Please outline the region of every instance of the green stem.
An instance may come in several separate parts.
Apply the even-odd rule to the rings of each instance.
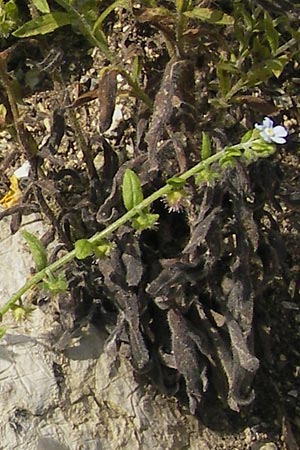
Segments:
[[[138,205],[133,208],[118,219],[106,228],[100,232],[91,237],[88,241],[92,243],[100,242],[102,239],[110,235],[127,222],[149,206],[156,200],[172,191],[172,185],[167,184],[146,198]],[[36,285],[44,279],[48,271],[54,272],[60,269],[76,258],[75,250],[72,251],[34,275],[15,293],[11,297],[0,309],[0,319],[29,289]],[[204,161],[202,161],[178,177],[185,181],[198,173],[202,169],[208,165],[210,165],[219,160],[225,154],[225,150],[224,150],[211,156]]]
[[[136,98],[137,98],[141,100],[147,105],[150,110],[152,110],[153,104],[152,106],[152,102],[150,99],[147,95],[132,78],[128,73],[126,70],[118,68],[119,72],[126,80],[132,89]]]
[[[126,80],[133,90],[136,97],[141,100],[152,110],[152,103],[150,99],[147,95],[138,85],[132,78],[128,72],[123,69],[120,69],[115,63],[115,58],[109,50],[105,41],[97,38],[93,32],[90,26],[83,16],[70,4],[64,0],[55,0],[59,5],[63,7],[66,11],[75,16],[79,27],[83,35],[86,36],[90,43],[95,46],[98,47],[113,66],[116,66],[119,72]]]
[[[55,0],[59,5],[63,7],[66,11],[75,17],[78,25],[83,35],[86,36],[90,43],[100,49],[111,63],[113,62],[113,55],[109,51],[106,42],[98,39],[93,33],[88,23],[85,19],[71,4],[64,0]]]
[[[155,201],[171,192],[174,187],[170,184],[166,183],[163,187],[156,191],[104,229],[87,240],[93,244],[99,243],[105,238],[109,236],[123,225],[143,212]],[[63,267],[76,258],[76,253],[74,249],[41,271],[32,276],[17,292],[13,294],[6,304],[0,308],[0,321],[4,314],[31,288],[43,280],[47,275],[47,273],[53,273]],[[242,150],[247,151],[254,143],[262,142],[254,135],[247,141],[229,147],[225,147],[222,151],[212,155],[177,177],[184,182],[196,175],[202,170],[207,167],[218,161],[230,151],[235,150]]]

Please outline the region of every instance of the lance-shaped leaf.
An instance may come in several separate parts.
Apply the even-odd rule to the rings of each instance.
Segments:
[[[12,34],[16,37],[22,38],[27,37],[47,34],[52,32],[58,28],[69,24],[74,23],[74,17],[70,14],[62,12],[57,12],[55,13],[51,13],[40,16],[26,23],[19,28]]]
[[[37,9],[42,13],[50,13],[50,9],[47,0],[32,0],[32,2]]]
[[[233,24],[233,19],[234,18],[229,15],[223,13],[222,11],[214,9],[215,10],[208,8],[194,8],[193,10],[184,12],[184,15],[193,19],[199,19],[199,20],[220,25],[229,25]]]
[[[145,212],[143,212],[143,213],[135,217],[132,221],[132,225],[136,230],[140,232],[147,229],[151,229],[154,228],[157,223],[159,218],[159,214],[153,214]]]
[[[186,181],[183,179],[179,177],[174,176],[174,177],[169,178],[166,182],[167,184],[171,186],[175,189],[181,189],[184,185]]]
[[[25,239],[33,258],[36,270],[38,272],[44,269],[47,265],[48,264],[47,259],[47,254],[45,249],[38,238],[33,234],[25,230],[21,232],[23,238]]]
[[[114,111],[117,91],[117,72],[114,68],[108,67],[110,68],[104,67],[100,72],[99,79],[98,96],[100,109],[99,114],[99,130],[101,134],[108,129],[111,125]]]
[[[203,132],[202,131],[202,136],[201,155],[201,161],[205,160],[209,157],[211,156],[211,142],[209,137],[207,133]]]
[[[142,202],[144,198],[142,190],[140,181],[137,175],[130,169],[126,169],[123,178],[122,188],[122,192],[123,202],[125,207],[128,211]]]
[[[179,13],[181,13],[187,10],[188,7],[190,2],[188,1],[190,0],[176,0],[175,3],[176,7],[176,11]]]
[[[129,2],[126,0],[116,0],[116,1],[110,4],[102,13],[96,21],[93,27],[93,33],[95,34],[99,27],[100,28],[101,28],[103,23],[112,11],[119,7],[121,8],[128,9],[129,7]]]
[[[3,326],[1,327],[0,328],[0,339],[4,336],[7,330],[7,328]]]
[[[53,276],[53,274],[49,272],[48,272],[47,276],[43,281],[40,286],[51,294],[54,295],[64,292],[68,289],[68,284],[64,273],[60,273],[57,277]]]

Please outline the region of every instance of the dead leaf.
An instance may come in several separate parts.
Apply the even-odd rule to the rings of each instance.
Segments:
[[[99,130],[101,134],[108,129],[111,125],[114,111],[117,92],[117,71],[113,68],[108,67],[103,69],[100,74],[98,92],[98,97],[100,106],[99,119]]]
[[[240,103],[244,104],[248,106],[252,109],[256,111],[258,111],[265,115],[275,115],[279,113],[279,111],[277,107],[272,103],[267,101],[263,98],[261,97],[257,97],[250,95],[246,95],[242,96],[238,96],[233,98],[234,102],[236,103]]]

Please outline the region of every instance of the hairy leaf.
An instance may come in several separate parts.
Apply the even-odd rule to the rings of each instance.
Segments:
[[[117,71],[113,68],[107,67],[109,68],[104,67],[100,72],[99,79],[98,95],[100,111],[99,112],[99,130],[101,134],[108,129],[111,125],[114,111],[117,91]]]
[[[94,251],[94,245],[91,243],[86,239],[80,239],[76,241],[74,246],[76,258],[80,260],[87,258],[89,256],[93,255]]]
[[[47,0],[32,0],[32,2],[37,9],[42,13],[50,13],[50,9]]]
[[[229,25],[233,24],[233,18],[229,15],[225,14],[221,11],[217,10],[213,10],[209,8],[194,8],[193,10],[184,12],[184,15],[193,19],[198,19],[202,21],[203,21],[220,25]]]
[[[130,8],[129,7],[129,3],[128,0],[116,0],[116,1],[110,4],[102,13],[96,21],[93,28],[93,33],[96,33],[99,28],[101,29],[102,25],[104,21],[113,10],[119,7],[126,9]]]
[[[43,288],[48,291],[53,295],[60,294],[58,293],[66,292],[68,288],[68,284],[65,278],[65,276],[63,272],[56,277],[52,276],[52,275],[44,279],[42,283],[42,288]]]
[[[125,207],[128,211],[142,202],[143,198],[143,194],[139,178],[131,169],[126,169],[123,177],[122,188],[122,192],[123,202]]]
[[[279,42],[279,35],[277,31],[274,26],[274,22],[271,18],[269,14],[265,11],[264,18],[264,25],[266,36],[270,46],[272,53],[274,54],[278,48]]]
[[[38,272],[44,269],[47,265],[48,264],[47,259],[47,254],[45,249],[38,238],[33,234],[25,230],[21,232],[23,238],[25,239],[28,246],[31,252],[35,265],[35,267]]]
[[[52,32],[58,28],[67,25],[74,23],[74,16],[64,12],[57,12],[55,13],[49,13],[34,19],[26,23],[19,28],[12,34],[16,37],[22,38],[27,37],[47,34]]]
[[[201,154],[201,159],[202,161],[207,159],[210,155],[211,157],[211,144],[210,139],[207,133],[203,132],[202,133],[202,137]]]

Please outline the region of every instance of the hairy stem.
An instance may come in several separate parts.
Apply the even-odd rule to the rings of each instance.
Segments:
[[[115,231],[148,207],[156,200],[172,191],[173,187],[167,184],[147,197],[140,203],[115,221],[103,230],[97,233],[88,240],[89,242],[94,243],[100,242],[105,238],[111,235]],[[11,297],[0,309],[0,319],[27,291],[44,279],[48,271],[54,272],[65,266],[76,257],[74,249],[61,258],[34,275],[15,293]],[[202,161],[178,177],[185,181],[198,173],[203,168],[214,163],[224,156],[225,150],[224,150],[211,156],[204,161]]]

